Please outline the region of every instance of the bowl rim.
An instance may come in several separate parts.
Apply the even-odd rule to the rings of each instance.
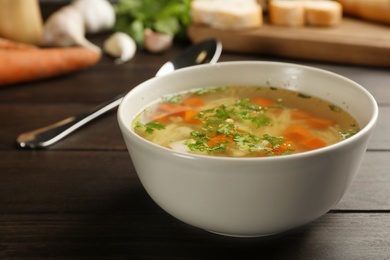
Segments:
[[[255,161],[259,160],[263,161],[280,160],[292,160],[298,158],[310,157],[315,155],[329,152],[357,141],[367,134],[370,130],[374,128],[379,115],[379,110],[378,105],[374,97],[368,90],[358,83],[342,75],[323,69],[311,66],[287,62],[261,61],[248,61],[243,60],[239,61],[222,61],[215,64],[203,64],[180,69],[166,75],[152,78],[140,83],[129,91],[122,100],[117,111],[117,118],[121,131],[125,131],[138,140],[146,145],[162,151],[166,153],[167,152],[175,156],[190,159],[196,159],[222,161]],[[126,124],[122,115],[124,112],[124,104],[130,99],[134,92],[146,85],[158,80],[161,78],[170,77],[172,74],[185,73],[192,70],[204,70],[211,67],[235,66],[246,65],[253,65],[288,66],[310,71],[314,71],[334,77],[338,78],[351,84],[369,98],[372,104],[373,112],[367,124],[356,134],[349,138],[325,147],[305,152],[281,156],[251,157],[230,157],[210,155],[195,154],[176,151],[151,142],[136,134],[130,124]]]

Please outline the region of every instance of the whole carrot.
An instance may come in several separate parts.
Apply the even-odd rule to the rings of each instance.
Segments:
[[[0,86],[36,80],[52,77],[65,74],[87,68],[97,63],[100,58],[100,54],[82,47],[70,47],[68,48],[53,48],[20,49],[0,49]]]
[[[3,38],[0,37],[0,49],[34,49],[38,48],[34,45],[18,42],[13,41]]]

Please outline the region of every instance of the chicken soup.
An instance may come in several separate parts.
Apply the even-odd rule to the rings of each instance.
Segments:
[[[359,126],[352,116],[340,108],[322,99],[286,89],[267,87],[237,86],[211,87],[165,96],[150,105],[136,117],[133,123],[134,131],[142,137],[154,143],[177,151],[215,156],[244,157],[280,156],[314,150],[337,143],[353,135],[359,131]]]

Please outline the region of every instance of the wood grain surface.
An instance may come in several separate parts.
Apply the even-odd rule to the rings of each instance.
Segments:
[[[45,150],[23,150],[16,147],[15,140],[19,133],[43,126],[84,111],[120,93],[153,76],[160,66],[171,57],[185,48],[190,43],[177,43],[174,48],[161,55],[153,55],[139,50],[133,60],[121,66],[114,65],[112,59],[106,56],[95,66],[85,71],[37,82],[14,85],[0,89],[0,259],[293,259],[348,259],[390,259],[390,248],[390,69],[310,61],[258,54],[224,52],[220,61],[261,60],[290,62],[325,69],[347,77],[361,84],[373,94],[380,107],[379,121],[357,176],[351,188],[332,210],[312,223],[288,232],[272,236],[247,239],[224,237],[195,228],[179,221],[167,214],[153,202],[140,183],[118,127],[115,110],[71,135],[61,142]],[[90,38],[94,43],[101,45],[106,35],[98,35]]]
[[[266,23],[258,29],[239,31],[219,30],[200,25],[191,25],[188,32],[189,37],[194,43],[210,37],[215,37],[221,40],[224,46],[225,50],[243,53],[254,53],[309,60],[340,63],[345,64],[352,64],[390,67],[390,26],[373,23],[346,17],[344,17],[340,25],[333,27],[312,27],[308,26],[291,28],[293,27],[276,26]]]

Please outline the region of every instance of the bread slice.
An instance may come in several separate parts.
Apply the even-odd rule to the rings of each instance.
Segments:
[[[229,30],[239,30],[253,28],[257,28],[261,26],[263,22],[263,15],[261,6],[257,2],[256,0],[193,0],[191,3],[191,11],[193,23],[198,24],[204,24],[216,29]]]
[[[305,1],[280,0],[273,0],[269,2],[268,10],[270,23],[274,25],[287,26],[295,27],[298,26],[303,26],[305,23],[305,12],[304,5]]]
[[[340,23],[342,19],[342,5],[337,2],[329,0],[271,0],[269,4],[269,15],[270,23],[275,25],[294,26],[312,25],[313,26],[334,26]]]
[[[341,22],[342,18],[342,7],[340,3],[332,1],[326,0],[318,1],[305,1],[305,21],[307,25],[320,26],[333,26],[337,25]]]

